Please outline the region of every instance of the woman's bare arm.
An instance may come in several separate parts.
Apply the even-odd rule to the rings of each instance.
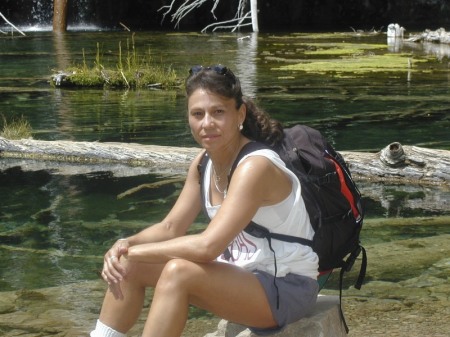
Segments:
[[[191,163],[183,189],[175,204],[165,218],[160,222],[150,226],[136,234],[126,238],[131,246],[148,243],[164,241],[184,235],[189,227],[194,221],[201,209],[201,199],[199,183],[199,176],[197,166],[200,158],[198,157]]]
[[[221,254],[228,245],[249,223],[259,207],[277,203],[287,197],[292,187],[289,178],[266,158],[255,156],[247,159],[240,165],[233,176],[227,197],[223,202],[217,214],[203,232],[195,235],[181,236],[162,242],[135,245],[128,250],[128,258],[132,261],[137,261],[153,263],[163,263],[174,258],[181,258],[199,262],[207,262],[211,261]],[[199,191],[198,182],[196,187]]]

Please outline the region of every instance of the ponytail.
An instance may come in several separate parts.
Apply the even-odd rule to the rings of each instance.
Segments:
[[[247,108],[247,112],[245,120],[244,119],[242,134],[247,137],[253,140],[258,141],[270,146],[278,145],[283,140],[283,128],[280,122],[270,117],[269,114],[264,111],[255,104],[253,100],[247,97],[243,97],[243,101]]]

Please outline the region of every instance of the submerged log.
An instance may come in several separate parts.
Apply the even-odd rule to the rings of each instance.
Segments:
[[[149,173],[159,173],[171,175],[182,175],[186,173],[189,164],[199,152],[199,148],[170,147],[124,143],[79,142],[65,141],[44,141],[28,139],[16,140],[9,140],[0,137],[0,171],[17,166],[29,171],[46,169],[62,174],[77,174],[101,171],[109,171],[118,176],[128,176]],[[382,181],[421,184],[433,184],[450,185],[450,151],[424,148],[413,146],[403,146],[397,142],[393,142],[378,153],[342,151],[341,153],[349,165],[355,180]]]

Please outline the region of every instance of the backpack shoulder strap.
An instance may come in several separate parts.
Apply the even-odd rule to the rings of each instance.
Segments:
[[[298,243],[312,247],[313,243],[312,241],[304,238],[292,236],[284,234],[277,233],[273,233],[264,227],[252,221],[251,221],[244,230],[247,233],[253,236],[258,238],[275,239],[287,242]],[[271,149],[270,147],[264,144],[257,142],[250,142],[245,145],[241,150],[234,163],[230,172],[230,179],[240,160],[246,155],[257,150],[264,149]]]
[[[257,150],[267,148],[271,148],[266,145],[255,141],[251,141],[243,146],[232,165],[230,170],[229,181],[237,166],[240,160],[246,155]],[[206,151],[204,151],[197,167],[200,176],[199,183],[203,185],[203,178],[209,158],[209,157]]]
[[[246,232],[258,238],[264,238],[268,239],[272,238],[283,241],[299,243],[305,245],[312,246],[312,241],[307,239],[283,234],[269,232],[266,228],[251,221],[244,230]],[[264,149],[270,149],[270,147],[262,143],[252,141],[243,146],[235,160],[231,168],[229,178],[228,176],[229,182],[240,160],[246,155],[257,150]],[[198,165],[198,169],[200,176],[200,180],[199,182],[201,191],[202,203],[202,208],[205,215],[207,216],[204,188],[204,175],[209,157],[205,151]]]
[[[204,190],[204,177],[206,169],[206,166],[209,159],[209,157],[206,151],[203,151],[203,152],[198,165],[197,164],[197,168],[199,175],[199,181],[201,198],[202,208],[203,214],[209,219],[206,207],[206,202]]]
[[[205,216],[209,218],[207,212],[206,207],[206,203],[204,189],[204,177],[206,169],[207,164],[210,159],[206,151],[204,151],[198,165],[197,164],[197,169],[199,173],[199,180],[200,190],[202,201],[202,209]],[[238,154],[235,160],[232,165],[228,179],[228,185],[232,175],[237,167],[240,160],[246,155],[252,152],[260,149],[269,148],[268,146],[258,142],[253,141],[244,145]]]
[[[228,179],[230,183],[231,178],[241,159],[248,154],[255,151],[263,149],[270,149],[270,147],[262,143],[254,141],[251,141],[243,146],[232,165]]]

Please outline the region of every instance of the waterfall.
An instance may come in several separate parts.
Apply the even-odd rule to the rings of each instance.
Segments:
[[[86,23],[89,19],[89,13],[91,12],[92,6],[92,1],[90,0],[79,0],[74,2],[73,3],[73,4],[76,10],[76,16],[74,19],[75,22],[81,24]]]
[[[25,31],[52,31],[53,9],[53,0],[23,0],[23,3],[21,7],[22,16],[25,21],[18,24]],[[76,1],[69,1],[68,6],[68,30],[97,30],[100,28],[89,23],[92,22],[92,16],[94,13],[94,0],[78,0]]]
[[[31,19],[26,23],[22,24],[25,30],[52,30],[53,4],[53,0],[32,0],[31,10],[30,8]],[[27,8],[24,6],[24,11]]]

